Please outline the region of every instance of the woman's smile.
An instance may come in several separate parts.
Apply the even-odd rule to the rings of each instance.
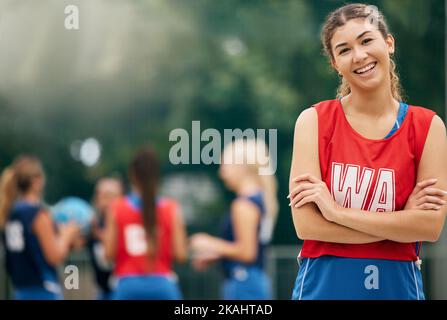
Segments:
[[[353,72],[357,75],[363,78],[369,77],[371,75],[375,73],[377,62],[373,62],[368,64],[367,65],[360,68],[355,69]]]

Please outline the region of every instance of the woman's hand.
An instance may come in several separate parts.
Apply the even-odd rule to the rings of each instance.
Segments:
[[[314,176],[310,174],[306,174],[297,177],[293,180],[297,185],[291,192],[288,197],[291,201],[289,205],[298,208],[302,207],[304,205],[312,202],[316,204],[325,218],[329,221],[335,221],[337,217],[337,210],[339,207],[330,193],[325,183]]]
[[[205,233],[198,233],[190,236],[190,247],[192,251],[192,264],[194,268],[198,271],[202,271],[206,269],[209,265],[219,259],[220,257],[215,251],[214,239],[215,238]]]
[[[210,236],[209,234],[203,233],[199,233],[192,235],[190,238],[190,247],[193,252],[194,256],[207,256],[209,255],[214,256],[216,255],[215,244],[214,245],[215,240],[214,237]]]
[[[447,202],[443,199],[447,194],[447,192],[443,190],[436,188],[430,187],[437,183],[437,179],[428,179],[430,180],[425,180],[418,183],[409,197],[405,206],[405,210],[415,209],[426,210],[438,210]]]
[[[314,202],[319,208],[325,218],[330,221],[334,221],[336,217],[336,213],[338,205],[334,200],[325,183],[311,175],[308,174],[297,177],[293,181],[298,184],[288,197],[290,200],[290,205],[298,208],[309,202]],[[416,209],[427,210],[439,210],[446,202],[444,199],[447,195],[446,191],[436,188],[430,186],[435,185],[438,179],[430,179],[419,182],[415,187],[408,199],[404,210]]]
[[[81,235],[79,235],[75,237],[72,243],[72,249],[74,249],[76,251],[80,251],[85,245],[87,241],[85,237]]]
[[[80,235],[80,229],[77,223],[73,221],[71,221],[65,224],[60,224],[58,227],[60,237],[67,239],[70,244],[74,242]]]
[[[207,269],[212,263],[216,262],[219,258],[217,255],[215,256],[197,256],[193,257],[192,261],[192,265],[195,270],[198,271],[203,271]]]

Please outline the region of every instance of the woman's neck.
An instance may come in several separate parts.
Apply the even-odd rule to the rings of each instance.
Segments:
[[[237,195],[240,196],[245,196],[253,194],[260,191],[261,189],[260,185],[259,184],[255,179],[247,178],[241,182],[236,191]]]
[[[389,113],[396,113],[399,107],[399,102],[393,96],[389,86],[382,86],[374,91],[367,92],[353,89],[351,93],[342,100],[346,115],[358,115],[376,118],[379,118]]]
[[[40,203],[41,201],[41,195],[35,192],[29,192],[24,194],[23,194],[21,198],[26,201],[32,203]]]

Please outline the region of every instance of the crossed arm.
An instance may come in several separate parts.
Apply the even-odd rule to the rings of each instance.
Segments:
[[[291,192],[293,220],[298,237],[304,240],[316,240],[336,243],[355,244],[371,243],[387,239],[399,242],[437,241],[441,233],[447,210],[447,206],[444,201],[436,207],[425,210],[421,209],[406,209],[400,212],[386,213],[377,213],[341,207],[334,201],[321,177],[318,154],[318,123],[316,111],[312,108],[304,111],[298,119],[296,124],[293,155],[289,187]],[[438,188],[446,190],[447,184],[447,141],[445,127],[440,117],[435,117],[432,122],[420,163],[417,174],[417,181],[433,178],[438,179],[431,184]]]

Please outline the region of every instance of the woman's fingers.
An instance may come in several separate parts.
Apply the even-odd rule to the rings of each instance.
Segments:
[[[321,182],[321,180],[316,178],[314,175],[310,174],[304,174],[297,177],[295,177],[293,181],[295,182],[306,181],[306,180],[313,183],[317,183]]]
[[[426,195],[428,196],[424,196],[416,200],[416,205],[419,206],[425,203],[429,203],[439,205],[445,205],[447,202],[441,198],[436,196],[430,196]]]
[[[297,208],[299,208],[299,206],[297,204],[304,198],[311,195],[316,191],[312,189],[309,190],[306,190],[300,193],[292,199],[289,205],[289,206]]]
[[[446,196],[447,194],[447,192],[441,189],[437,188],[427,188],[420,190],[415,196],[416,200],[422,198],[426,196],[436,196],[440,198],[442,198]]]
[[[416,207],[417,209],[426,210],[438,210],[442,207],[436,204],[430,203],[424,203]]]
[[[315,194],[310,194],[312,195],[309,195],[300,200],[295,206],[295,208],[299,208],[305,205],[305,204],[314,202],[314,198],[313,195]]]
[[[428,180],[424,180],[417,183],[412,193],[415,194],[417,194],[422,190],[432,185],[436,184],[438,180],[436,179],[426,179]]]
[[[288,196],[287,198],[291,199],[291,200],[295,198],[299,193],[303,191],[308,190],[314,187],[314,184],[308,183],[301,183],[301,184],[294,188]]]

